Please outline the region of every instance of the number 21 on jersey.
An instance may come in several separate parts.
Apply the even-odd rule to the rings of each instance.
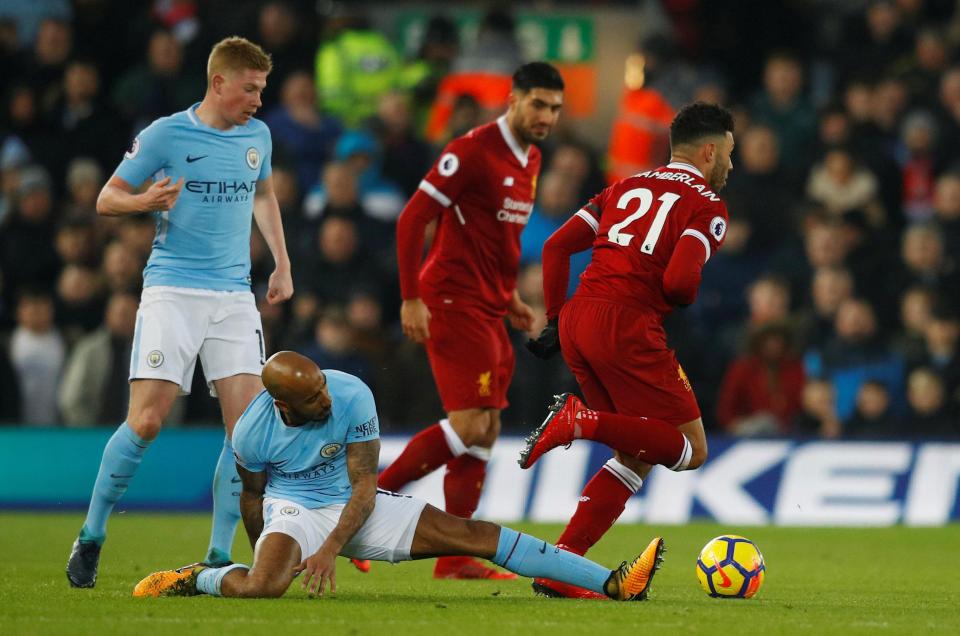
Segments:
[[[645,216],[653,205],[653,194],[648,188],[635,188],[624,193],[617,202],[617,209],[625,210],[630,202],[635,199],[639,199],[638,209],[618,223],[611,226],[608,232],[608,240],[622,246],[628,246],[635,235],[623,231],[631,224]],[[660,203],[654,218],[644,239],[641,246],[641,253],[652,254],[659,238],[669,212],[676,202],[681,198],[679,194],[666,192],[657,199]]]

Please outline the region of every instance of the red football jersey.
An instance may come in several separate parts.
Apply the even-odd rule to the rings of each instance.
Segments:
[[[525,153],[510,131],[504,115],[496,121],[477,128],[449,143],[419,186],[420,191],[409,202],[398,223],[398,255],[403,299],[421,297],[427,305],[500,317],[504,315],[516,285],[520,254],[520,235],[527,223],[533,206],[541,156],[538,148],[531,145]],[[416,247],[417,221],[428,222],[439,213],[438,224],[432,245],[415,281],[410,267],[419,265],[419,253]]]
[[[593,244],[592,260],[582,275],[575,298],[599,298],[667,314],[674,306],[667,298],[663,287],[664,274],[678,241],[685,235],[692,236],[701,242],[705,250],[705,262],[723,243],[728,221],[727,207],[712,189],[698,169],[686,163],[674,162],[665,166],[626,178],[605,189],[575,214],[597,233]]]

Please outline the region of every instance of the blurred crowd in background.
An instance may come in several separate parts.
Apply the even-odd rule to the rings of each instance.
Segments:
[[[536,206],[524,235],[519,294],[542,314],[540,249],[544,240],[610,179],[666,162],[666,128],[677,107],[693,99],[716,100],[736,115],[735,167],[724,195],[731,215],[725,246],[708,261],[697,302],[670,315],[666,329],[696,392],[708,430],[743,436],[960,437],[960,12],[953,1],[894,0],[772,3],[664,0],[657,2],[591,2],[588,10],[655,4],[665,28],[643,33],[625,67],[597,70],[626,77],[621,110],[605,137],[587,136],[569,116],[545,144]],[[273,176],[293,265],[296,294],[289,303],[272,307],[261,300],[273,261],[255,230],[252,244],[253,281],[270,351],[296,349],[324,367],[352,372],[372,385],[386,431],[419,428],[442,413],[424,353],[400,333],[394,228],[397,216],[446,141],[502,113],[502,97],[456,89],[478,72],[493,78],[491,93],[524,60],[511,7],[487,8],[475,39],[464,43],[452,16],[437,5],[416,55],[408,57],[363,15],[364,3],[192,1],[38,0],[0,3],[0,66],[4,69],[0,118],[0,422],[31,425],[112,425],[125,418],[129,359],[144,265],[155,233],[151,214],[121,220],[97,218],[95,199],[135,134],[154,119],[181,110],[202,99],[209,46],[226,35],[241,34],[263,45],[275,62],[260,114],[274,136]],[[519,353],[503,427],[518,434],[540,422],[553,393],[577,388],[561,359],[540,362],[521,346],[544,325],[543,317],[530,333],[512,333]],[[173,416],[174,424],[217,424],[220,416],[199,375]],[[585,253],[573,260],[571,290],[590,257]],[[571,13],[583,8],[576,3],[552,2]]]

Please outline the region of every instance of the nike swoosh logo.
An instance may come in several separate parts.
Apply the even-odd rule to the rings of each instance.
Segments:
[[[724,588],[728,588],[732,586],[732,582],[728,574],[723,571],[715,555],[714,557],[715,565],[716,565],[718,574],[719,574],[722,580],[720,586]]]
[[[539,550],[539,551],[541,554],[545,554],[547,544],[545,543],[547,542],[543,542],[543,544]]]
[[[192,157],[188,154],[186,158],[187,163],[192,163],[199,160],[207,157],[207,155],[198,156],[196,157]]]
[[[233,477],[235,478],[231,478],[231,483],[235,483],[233,484],[239,483],[241,482],[241,478],[237,477]]]
[[[119,475],[111,473],[110,477],[116,479],[131,478],[135,475],[132,474],[128,475]]]

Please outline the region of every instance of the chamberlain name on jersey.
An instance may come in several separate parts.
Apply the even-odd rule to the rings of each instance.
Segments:
[[[358,377],[335,370],[324,370],[332,403],[331,413],[325,420],[309,422],[298,428],[285,424],[270,394],[265,389],[251,402],[235,426],[232,442],[237,462],[248,471],[267,472],[266,496],[293,501],[311,509],[348,501],[352,491],[346,464],[347,445],[379,438],[379,425],[373,393]]]
[[[527,223],[535,201],[536,183],[541,161],[540,149],[532,145],[524,152],[510,130],[504,115],[497,120],[479,127],[450,142],[419,187],[445,209],[439,220],[432,246],[420,272],[420,285],[426,305],[464,311],[473,311],[497,318],[504,315],[516,285],[520,254],[520,235]]]
[[[662,281],[675,247],[682,236],[690,236],[701,242],[705,251],[704,263],[722,245],[728,222],[728,213],[725,205],[696,167],[682,162],[673,163],[623,179],[605,189],[576,213],[596,233],[591,262],[581,276],[574,298],[593,298],[613,301],[662,314],[668,314],[673,306],[665,295]]]
[[[250,290],[250,237],[254,197],[257,183],[271,174],[272,141],[267,125],[253,118],[246,125],[220,130],[207,126],[196,116],[196,103],[187,110],[156,120],[138,135],[114,174],[136,187],[152,177],[155,181],[169,176],[174,183],[183,176],[184,184],[176,203],[171,209],[156,212],[156,231],[151,254],[144,272],[144,286],[168,286],[228,291]]]

